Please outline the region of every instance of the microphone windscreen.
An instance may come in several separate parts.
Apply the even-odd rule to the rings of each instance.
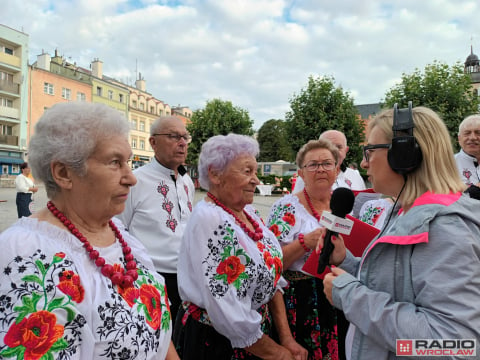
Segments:
[[[343,187],[339,187],[334,190],[331,196],[330,205],[331,211],[333,215],[344,218],[348,214],[352,211],[354,204],[355,200],[355,196],[353,192],[348,188]]]

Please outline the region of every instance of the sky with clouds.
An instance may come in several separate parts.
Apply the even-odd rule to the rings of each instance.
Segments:
[[[209,100],[220,98],[248,111],[256,129],[269,119],[284,119],[289,107],[289,100],[306,86],[309,76],[329,76],[335,78],[335,83],[349,93],[357,104],[377,103],[383,99],[386,92],[400,80],[402,73],[410,74],[417,68],[421,70],[435,60],[452,65],[466,60],[472,44],[474,53],[480,54],[480,3],[476,0],[336,0],[62,0],[1,0],[0,23],[30,35],[29,64],[44,50],[53,56],[55,49],[69,61],[87,69],[94,58],[102,60],[104,74],[128,84],[133,84],[139,72],[145,80],[148,92],[172,106],[188,106],[193,110],[203,108]]]

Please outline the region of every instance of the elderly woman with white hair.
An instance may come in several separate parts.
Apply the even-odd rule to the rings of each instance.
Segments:
[[[112,218],[123,211],[129,190],[136,182],[128,162],[132,154],[128,140],[129,126],[127,120],[117,111],[105,105],[86,103],[61,103],[47,110],[37,123],[29,148],[29,159],[34,175],[44,183],[49,201],[46,207],[30,217],[21,219],[0,235],[2,254],[0,261],[0,358],[49,359],[179,359],[171,342],[171,322],[167,294],[163,278],[157,274],[149,257],[141,243],[124,231],[121,222]]]
[[[231,134],[215,136],[203,144],[199,160],[199,179],[201,187],[208,190],[207,196],[195,206],[184,234],[178,265],[178,276],[179,292],[183,302],[175,327],[174,342],[182,360],[197,359],[307,359],[307,352],[295,342],[288,327],[283,299],[280,289],[286,283],[282,276],[282,250],[274,235],[264,224],[252,206],[255,189],[258,184],[256,156],[259,152],[258,142],[247,136]],[[273,323],[280,343],[272,339]]]

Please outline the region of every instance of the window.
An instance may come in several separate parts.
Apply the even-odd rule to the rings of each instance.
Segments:
[[[54,95],[54,85],[50,83],[45,82],[44,85],[44,92],[45,94]]]
[[[0,125],[0,134],[3,135],[12,135],[13,133],[13,128],[12,126],[4,125]]]
[[[1,71],[0,72],[0,80],[9,84],[13,84],[13,74]]]
[[[10,99],[5,98],[1,97],[0,98],[0,106],[5,107],[13,108],[13,101]]]
[[[62,88],[62,98],[67,100],[71,100],[71,89],[66,88]]]
[[[155,114],[155,108],[156,107],[152,106],[150,108],[150,113]]]
[[[144,121],[140,121],[139,126],[139,130],[141,131],[145,131],[145,123]]]
[[[144,111],[145,109],[145,104],[144,103],[140,103],[140,110]]]
[[[97,85],[96,91],[96,95],[98,96],[102,96],[102,88],[98,86]]]
[[[145,148],[145,140],[141,139],[139,141],[139,148],[142,150],[146,149]]]
[[[85,102],[86,100],[86,94],[81,92],[77,92],[77,101],[81,101]]]
[[[113,100],[113,91],[112,90],[108,90],[108,98],[109,100]]]
[[[130,122],[130,126],[132,130],[136,130],[137,128],[137,121],[134,119],[133,118]]]
[[[123,94],[119,94],[119,102],[122,103],[124,102],[124,99]]]
[[[132,149],[136,149],[137,145],[137,140],[136,138],[132,138],[132,144],[131,142],[132,146],[131,144]]]
[[[132,106],[133,108],[137,108],[137,101],[136,100],[132,100]]]
[[[11,55],[13,55],[13,49],[5,47],[4,48],[4,53]]]
[[[163,110],[159,109],[158,115],[161,116],[163,116]]]

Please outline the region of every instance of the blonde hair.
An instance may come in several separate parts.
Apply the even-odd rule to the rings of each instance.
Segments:
[[[438,194],[446,194],[465,190],[466,186],[461,179],[455,162],[453,149],[449,133],[446,126],[437,114],[431,109],[424,107],[415,107],[413,110],[413,119],[415,126],[413,130],[413,134],[417,141],[421,149],[423,155],[423,159],[419,167],[407,176],[406,184],[399,200],[404,207],[410,207],[417,198],[428,191]],[[388,142],[392,142],[393,134],[392,128],[393,122],[393,109],[383,111],[369,122],[367,132],[370,132],[373,128],[377,127],[384,133],[387,138]]]

